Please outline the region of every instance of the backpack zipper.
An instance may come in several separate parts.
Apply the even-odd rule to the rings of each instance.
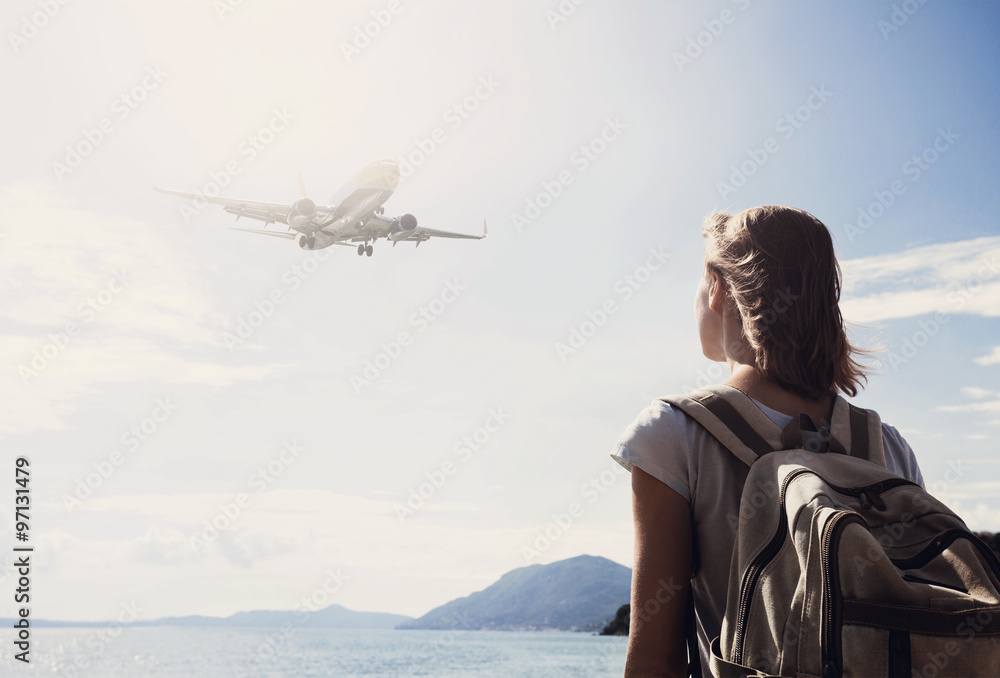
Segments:
[[[762,571],[782,547],[787,533],[787,517],[785,509],[786,492],[790,482],[799,476],[809,473],[822,477],[812,469],[800,468],[788,474],[783,481],[780,493],[780,503],[779,524],[770,541],[745,570],[741,584],[734,648],[734,659],[736,663],[743,664],[744,637],[754,591]],[[859,498],[866,509],[874,504],[879,510],[885,510],[885,505],[881,498],[881,493],[902,485],[918,485],[901,478],[892,478],[865,486],[850,488],[833,485],[824,480],[825,484],[838,493]]]
[[[827,483],[827,485],[839,493],[850,496],[858,497],[864,509],[868,509],[874,506],[878,511],[884,511],[887,507],[881,498],[881,494],[893,488],[905,485],[919,486],[918,484],[901,478],[892,478],[865,486],[849,488],[842,487]]]
[[[823,611],[823,621],[821,641],[823,677],[830,678],[840,676],[840,655],[839,638],[836,632],[836,624],[841,605],[837,585],[839,581],[839,563],[835,555],[841,534],[846,526],[852,523],[860,524],[867,529],[867,525],[859,514],[850,510],[843,510],[829,520],[824,530],[821,549],[825,588],[825,605]]]
[[[986,564],[1000,581],[1000,561],[997,557],[982,540],[967,530],[959,528],[952,528],[942,533],[932,542],[915,555],[908,558],[890,559],[894,566],[901,570],[916,569],[922,567],[939,555],[958,538],[968,539],[979,552]]]
[[[787,518],[785,510],[785,499],[787,487],[793,479],[803,474],[813,472],[808,469],[800,468],[790,473],[783,481],[780,493],[780,504],[779,523],[775,532],[771,539],[765,547],[754,559],[744,572],[739,603],[734,648],[735,663],[744,664],[743,655],[745,630],[755,587],[762,571],[782,547],[787,533]]]
[[[847,488],[830,484],[812,469],[800,468],[788,474],[783,481],[780,494],[779,524],[767,546],[756,556],[743,574],[734,647],[734,663],[744,664],[744,637],[754,591],[763,570],[783,546],[787,532],[787,515],[785,509],[786,493],[791,481],[804,474],[810,473],[820,478],[828,487],[843,495],[857,497],[865,509],[873,507],[881,511],[887,508],[880,494],[896,487],[919,484],[900,478],[892,478],[865,486]],[[840,649],[835,628],[841,602],[837,594],[836,583],[839,577],[837,559],[832,557],[844,527],[851,523],[858,523],[868,529],[867,524],[857,511],[843,510],[827,522],[822,541],[822,564],[825,582],[826,605],[824,613],[821,642],[823,678],[839,677]],[[955,528],[943,533],[916,555],[905,559],[891,559],[892,564],[901,570],[921,567],[938,555],[958,538],[967,539],[974,545],[993,572],[1000,580],[1000,560],[978,537],[966,530]]]
[[[956,591],[965,594],[970,592],[966,589],[961,587],[927,579],[915,575],[907,574],[902,575],[902,579],[906,581],[931,585]]]

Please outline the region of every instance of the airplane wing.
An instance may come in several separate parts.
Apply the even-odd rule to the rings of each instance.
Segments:
[[[288,239],[295,239],[297,234],[285,231],[274,231],[259,229],[250,229],[246,228],[230,227],[231,229],[245,232],[262,234],[277,237]]]
[[[485,220],[483,221],[483,235],[474,235],[457,233],[422,227],[418,225],[409,236],[398,242],[422,242],[434,237],[462,239],[481,239],[486,238],[488,234]],[[373,215],[368,223],[377,222],[387,231],[392,228],[393,219],[377,215]]]
[[[477,235],[461,234],[421,227],[419,226],[414,230],[414,234],[410,239],[415,239],[419,235],[423,241],[432,237],[454,238],[465,239],[482,239],[488,236],[485,221],[482,235]]]
[[[196,193],[190,193],[154,187],[156,191],[166,194],[194,200],[202,200],[208,203],[222,205],[225,211],[238,217],[245,217],[263,221],[267,224],[272,223],[287,223],[287,218],[291,210],[291,206],[287,204],[279,204],[258,202],[218,197],[213,197]]]

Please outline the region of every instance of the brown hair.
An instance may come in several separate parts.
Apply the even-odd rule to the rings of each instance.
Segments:
[[[835,395],[838,390],[855,397],[862,381],[867,382],[864,368],[853,355],[867,352],[851,346],[840,310],[841,270],[834,254],[832,239],[825,225],[808,212],[790,207],[770,205],[748,209],[735,215],[717,211],[706,218],[702,231],[707,240],[706,252],[707,276],[709,269],[718,272],[726,282],[729,296],[739,312],[743,334],[754,351],[756,368],[768,379],[797,394],[812,399]]]

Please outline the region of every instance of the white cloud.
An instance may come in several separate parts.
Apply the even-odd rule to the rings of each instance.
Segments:
[[[0,189],[0,221],[5,229],[2,247],[6,265],[0,271],[0,318],[10,328],[0,338],[0,433],[63,427],[63,417],[75,410],[81,399],[95,394],[104,384],[152,381],[174,384],[202,384],[221,386],[268,377],[288,365],[229,365],[217,359],[225,354],[222,338],[227,319],[216,311],[203,289],[202,276],[161,230],[131,218],[101,215],[75,204],[42,184],[18,183]]]
[[[237,528],[220,533],[215,543],[218,553],[224,557],[229,563],[242,569],[250,569],[262,559],[274,556],[296,552],[305,542],[304,538],[292,538],[282,533],[278,534],[241,528]]]
[[[975,359],[976,364],[987,365],[1000,364],[1000,346],[994,346],[992,352],[984,356],[979,357]]]
[[[979,402],[961,405],[954,405],[940,406],[938,410],[949,412],[983,412],[1000,414],[1000,399],[991,401]]]
[[[169,564],[191,559],[195,556],[187,543],[184,533],[179,530],[171,528],[161,528],[156,525],[151,525],[143,536],[134,541],[132,547],[132,555],[137,560],[160,564]]]
[[[1000,393],[979,387],[962,387],[961,392],[966,396],[977,399],[982,399],[990,397],[994,395],[1000,395]]]
[[[935,495],[943,501],[952,501],[961,499],[988,498],[993,499],[997,497],[1000,490],[1000,481],[977,481],[979,482],[959,483],[946,484],[946,489],[940,492],[934,491],[934,483],[927,485]]]
[[[913,248],[894,253],[841,262],[844,276],[842,308],[845,319],[851,322],[864,323],[885,319],[909,317],[935,312],[972,314],[990,317],[1000,317],[1000,237],[993,236]]]
[[[1000,487],[1000,483],[978,483],[979,487],[958,490],[934,495],[965,521],[972,531],[1000,532],[1000,507],[991,501],[976,501],[981,498],[994,499],[997,491]]]
[[[486,587],[510,569],[527,565],[521,547],[532,547],[543,525],[520,529],[490,522],[464,504],[456,504],[451,512],[443,506],[427,507],[401,524],[390,502],[318,490],[282,489],[252,495],[252,503],[204,549],[196,554],[188,542],[234,498],[232,494],[157,494],[113,496],[89,499],[61,524],[40,536],[56,569],[50,578],[59,583],[51,595],[72,591],[80,609],[102,600],[140,599],[145,617],[195,613],[224,615],[247,609],[290,609],[301,596],[316,587],[329,569],[342,569],[347,582],[331,601],[356,609],[419,614],[455,598]],[[631,551],[631,523],[589,523],[581,519],[550,545],[535,562],[549,562],[582,553],[604,554],[622,562]],[[75,536],[92,524],[106,527],[106,536],[100,539]],[[60,503],[41,504],[37,510],[56,517],[66,515]],[[88,581],[87,589],[71,588],[73,581]]]

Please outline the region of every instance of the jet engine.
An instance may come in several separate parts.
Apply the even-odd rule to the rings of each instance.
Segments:
[[[294,212],[303,216],[312,216],[316,211],[315,202],[308,198],[300,198],[293,203],[291,207]]]
[[[310,198],[301,198],[292,203],[290,212],[288,216],[288,224],[293,227],[297,227],[307,223],[311,222],[316,213],[316,205]]]
[[[388,237],[394,242],[404,240],[411,236],[417,225],[417,218],[411,214],[405,214],[394,219],[392,223],[392,230]]]

